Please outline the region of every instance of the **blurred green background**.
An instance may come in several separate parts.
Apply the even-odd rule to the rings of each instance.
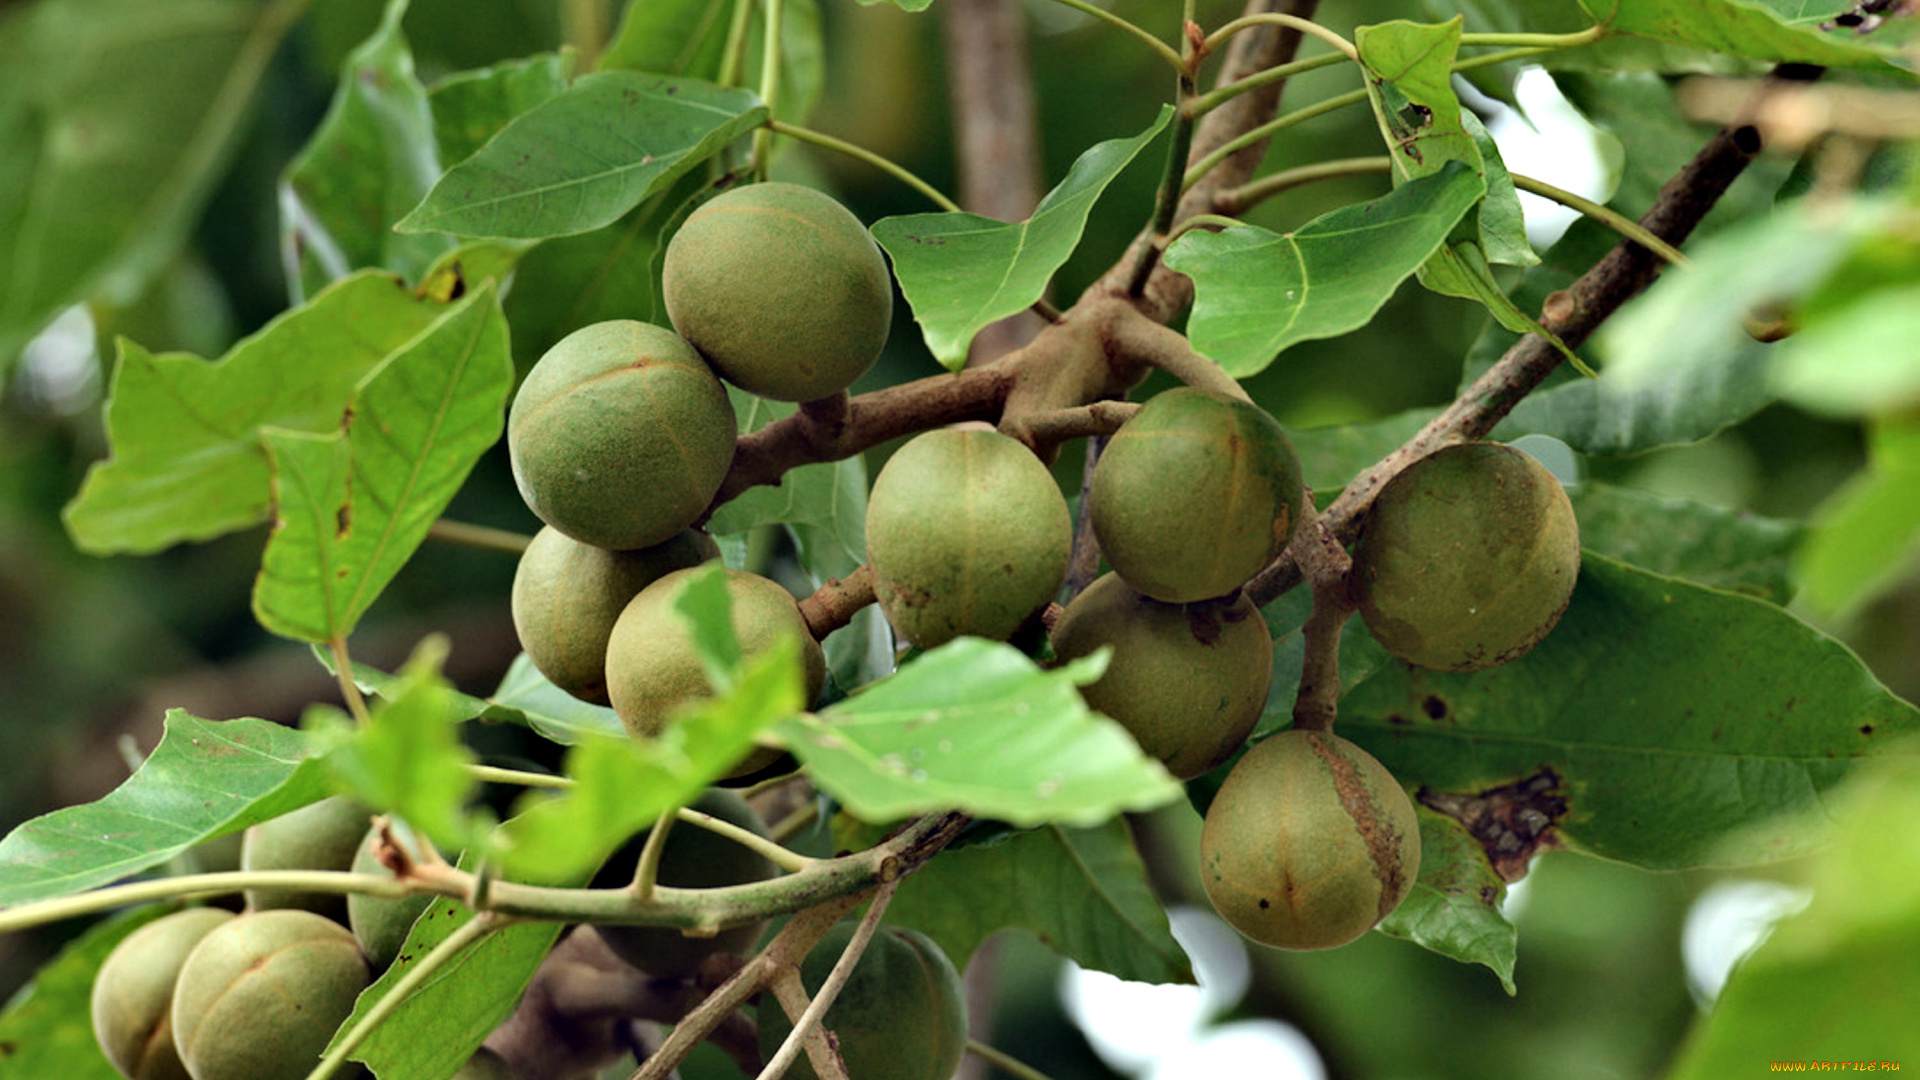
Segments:
[[[269,637],[247,607],[264,529],[146,557],[94,558],[75,551],[59,519],[89,463],[105,454],[100,412],[115,335],[213,357],[286,307],[275,182],[324,114],[342,58],[379,20],[378,0],[331,0],[313,7],[279,50],[263,79],[232,158],[182,244],[122,296],[62,318],[0,392],[0,738],[0,830],[50,808],[95,799],[126,777],[130,754],[152,749],[169,706],[216,718],[250,715],[293,721],[307,702],[333,700],[333,685],[303,646]],[[1256,954],[1249,994],[1232,1015],[1280,1017],[1308,1033],[1333,1077],[1636,1077],[1660,1073],[1703,1007],[1682,967],[1682,927],[1695,900],[1720,874],[1656,875],[1571,854],[1550,854],[1538,864],[1513,912],[1520,931],[1517,998],[1507,998],[1492,975],[1375,934],[1331,955]],[[1311,426],[1376,418],[1451,399],[1464,354],[1485,321],[1479,308],[1407,286],[1364,331],[1295,348],[1248,387],[1286,425]],[[830,76],[814,126],[889,155],[948,191],[955,187],[938,17],[832,0],[824,5]],[[1589,473],[1628,486],[1783,518],[1806,518],[1862,461],[1860,430],[1776,406],[1704,443],[1624,460],[1588,461]],[[1160,62],[1129,39],[1038,0],[1029,9],[1047,183],[1095,141],[1139,132],[1173,89]],[[467,691],[490,692],[516,651],[506,600],[514,564],[507,555],[428,545],[372,611],[354,642],[356,657],[391,667],[430,629],[452,636],[451,676]],[[405,24],[424,79],[560,46],[564,20],[548,0],[417,0]],[[996,955],[1001,1001],[996,1041],[1061,1079],[1112,1075],[1059,1010],[1057,962],[1035,942],[1008,939]],[[1909,581],[1832,631],[1845,638],[1898,694],[1920,696],[1920,586]],[[1112,263],[1147,214],[1159,149],[1118,179],[1094,213],[1085,245],[1059,277],[1054,296],[1067,300]],[[913,192],[856,163],[796,148],[782,167],[818,177],[866,220],[928,209]],[[1379,152],[1372,115],[1348,109],[1293,130],[1272,152],[1269,168]],[[1201,902],[1191,871],[1198,820],[1183,806],[1139,824],[1169,901]],[[530,533],[538,524],[515,495],[502,446],[483,463],[449,513],[461,519]],[[1255,221],[1279,229],[1385,190],[1383,177],[1363,177],[1300,188],[1259,208]],[[0,995],[12,993],[76,926],[0,937]],[[864,388],[937,372],[902,304],[891,346]],[[1412,15],[1407,5],[1368,0],[1325,7],[1335,28]],[[1287,102],[1297,108],[1349,85],[1318,72],[1295,81]],[[1767,201],[1791,163],[1776,160],[1742,181],[1744,198]],[[1115,10],[1159,30],[1169,18],[1166,4],[1121,0]],[[485,732],[490,753],[546,757],[512,732]],[[33,4],[0,2],[0,35]],[[1060,462],[1062,484],[1078,488],[1077,454]],[[1223,22],[1236,8],[1208,1],[1202,22]],[[1793,876],[1790,866],[1740,876]]]

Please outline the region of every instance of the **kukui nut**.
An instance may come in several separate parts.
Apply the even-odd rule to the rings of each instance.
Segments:
[[[107,1060],[128,1080],[190,1080],[185,1066],[180,1060],[172,1033],[171,1006],[178,975],[192,949],[211,931],[235,917],[231,912],[215,908],[193,908],[171,914],[140,927],[121,941],[108,956],[97,973],[91,995],[91,1020],[96,1039]]]
[[[877,929],[844,986],[824,1015],[823,1026],[832,1031],[849,1075],[860,1080],[949,1080],[964,1054],[967,1036],[967,1013],[961,983],[953,964],[933,941],[915,930],[883,925]],[[853,923],[842,923],[826,933],[801,966],[802,981],[810,995],[818,991],[857,930]],[[763,996],[758,1016],[762,1054],[771,1058],[793,1026],[771,994]],[[787,1073],[797,1080],[818,1080],[804,1053]]]

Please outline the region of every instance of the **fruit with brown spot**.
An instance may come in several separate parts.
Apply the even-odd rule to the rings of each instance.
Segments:
[[[964,634],[1005,641],[1037,610],[1052,600],[1064,579],[1072,541],[1072,520],[1052,473],[1021,443],[997,432],[946,429],[921,434],[895,452],[875,481],[868,505],[867,540],[879,603],[896,631],[921,648],[934,648]]]
[[[514,397],[507,423],[510,462],[521,496],[541,520],[580,542],[612,550],[632,550],[660,544],[693,523],[704,512],[731,466],[737,425],[726,391],[698,353],[670,329],[630,320],[613,320],[583,327],[557,342],[534,366]]]
[[[710,697],[713,693],[687,621],[673,607],[682,590],[700,568],[667,573],[637,594],[616,621],[607,649],[607,683],[611,702],[629,733],[637,738],[653,738],[662,731],[676,709],[684,703]],[[825,683],[825,662],[821,648],[812,635],[793,595],[771,579],[741,571],[725,570],[726,587],[732,603],[732,619],[743,657],[751,657],[769,647],[781,634],[793,634],[800,642],[805,701],[811,705]],[[761,769],[779,757],[777,749],[757,748],[729,775],[742,776]]]
[[[687,529],[654,546],[632,551],[611,551],[579,542],[549,526],[537,533],[521,557],[511,591],[511,611],[518,639],[533,664],[548,680],[577,698],[603,706],[608,703],[605,679],[607,646],[616,620],[634,595],[653,581],[673,571],[693,567],[719,557],[717,545],[703,532]]]
[[[1469,443],[1440,450],[1400,472],[1382,489],[1368,514],[1354,551],[1353,574],[1363,620],[1377,642],[1404,661],[1433,670],[1459,672],[1480,670],[1507,662],[1527,652],[1555,626],[1571,598],[1580,566],[1580,543],[1574,511],[1560,481],[1528,454],[1498,443]]]
[[[1245,740],[1266,704],[1272,669],[1272,640],[1260,612],[1247,597],[1182,605],[1162,603],[1135,592],[1115,573],[1099,578],[1067,606],[1050,635],[1056,653],[1063,662],[1088,655],[1105,646],[1114,649],[1104,677],[1080,690],[1088,705],[1124,725],[1146,753],[1162,761],[1178,780],[1202,775],[1227,759]]]
[[[179,1052],[194,1080],[301,1080],[310,1072],[372,978],[368,965],[352,934],[338,924],[303,910],[274,910],[240,916],[210,931],[191,952],[182,968],[172,1001],[174,1032]]]
[[[822,399],[844,390],[873,365],[886,341],[892,314],[892,282],[880,249],[860,221],[830,196],[800,185],[776,182],[754,184],[725,193],[692,212],[668,244],[662,267],[662,299],[671,322],[729,382],[763,397],[794,403]]]
[[[1332,948],[1356,940],[1402,903],[1418,874],[1421,852],[1418,821],[1412,801],[1383,765],[1352,742],[1328,732],[1288,730],[1255,745],[1229,773],[1208,810],[1201,837],[1202,881],[1210,901],[1223,919],[1248,938],[1268,945],[1299,950]]]
[[[384,971],[399,955],[413,925],[434,899],[429,894],[401,897],[383,897],[354,892],[347,897],[348,924],[375,971]],[[354,873],[388,877],[394,876],[379,860],[377,854],[380,832],[377,827],[370,827],[356,853],[352,866]],[[408,836],[413,845],[431,845],[424,837]]]
[[[234,918],[233,913],[215,908],[192,908],[162,917],[135,930],[115,947],[96,974],[90,1001],[92,1026],[97,1042],[108,1061],[128,1080],[190,1080],[177,1052],[172,1032],[171,1004],[178,975],[192,949],[212,930]]]
[[[1262,569],[1285,548],[1302,514],[1303,490],[1299,463],[1282,429],[1267,413],[1250,403],[1184,386],[1158,394],[1116,432],[1099,458],[1091,489],[1093,526],[1106,560],[1137,592],[1168,603],[1183,603],[1227,595]]]

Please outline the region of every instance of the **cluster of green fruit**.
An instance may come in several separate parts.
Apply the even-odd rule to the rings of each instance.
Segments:
[[[735,449],[736,418],[721,379],[768,399],[803,403],[837,395],[872,366],[885,342],[892,311],[891,280],[882,254],[858,219],[819,191],[789,184],[761,183],[729,191],[691,213],[664,254],[663,295],[674,330],[625,319],[586,326],[558,342],[529,372],[511,406],[507,429],[513,472],[526,503],[546,524],[522,559],[512,594],[516,629],[533,664],[555,684],[586,701],[612,705],[634,736],[655,736],[678,704],[709,694],[704,671],[672,604],[688,570],[718,555],[711,540],[692,526],[703,517],[729,470]],[[824,660],[791,595],[767,578],[736,572],[727,576],[743,650],[750,655],[786,633],[801,640],[810,697],[824,682]],[[742,775],[770,763],[770,752],[741,763]]]
[[[1570,600],[1579,566],[1579,540],[1572,507],[1560,483],[1534,459],[1505,445],[1473,442],[1440,450],[1399,473],[1381,490],[1354,549],[1352,576],[1362,618],[1378,643],[1406,662],[1438,671],[1480,671],[1519,657],[1551,631]],[[1255,941],[1293,949],[1329,948],[1354,940],[1395,909],[1410,891],[1420,864],[1419,822],[1411,800],[1389,771],[1360,747],[1327,731],[1290,730],[1256,744],[1231,770],[1209,808],[1202,834],[1203,883],[1212,903],[1227,921]]]
[[[301,1080],[315,1065],[365,987],[397,958],[412,926],[430,901],[428,897],[386,898],[261,889],[248,891],[243,913],[205,906],[163,916],[133,932],[111,952],[95,979],[90,1003],[94,1032],[108,1062],[131,1080]],[[243,870],[349,870],[364,874],[388,874],[377,858],[378,831],[363,808],[336,796],[248,829],[242,849]],[[467,1064],[459,1080],[508,1080],[503,1067],[484,1053]]]

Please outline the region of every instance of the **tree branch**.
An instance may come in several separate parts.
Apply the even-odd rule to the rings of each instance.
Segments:
[[[1439,415],[1410,440],[1353,479],[1323,515],[1328,527],[1343,545],[1354,541],[1364,514],[1383,485],[1410,464],[1443,447],[1484,437],[1562,362],[1562,354],[1544,338],[1526,334]],[[1761,148],[1759,134],[1753,127],[1722,128],[1664,188],[1639,224],[1670,244],[1681,244]],[[1662,266],[1658,259],[1640,244],[1624,240],[1567,288],[1546,298],[1541,323],[1573,348],[1585,340],[1611,314],[1650,283]],[[1247,593],[1263,607],[1301,581],[1301,571],[1290,550],[1247,584]]]
[[[863,565],[843,579],[830,579],[811,595],[799,601],[800,611],[816,640],[823,640],[828,634],[849,624],[858,611],[876,601],[874,576],[870,565]]]

